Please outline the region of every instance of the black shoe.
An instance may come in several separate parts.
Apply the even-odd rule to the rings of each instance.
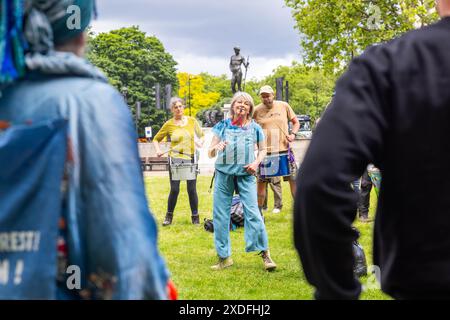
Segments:
[[[168,226],[168,225],[172,224],[173,217],[173,213],[166,213],[166,215],[162,225],[164,226]]]
[[[196,215],[192,215],[191,218],[192,224],[196,225],[200,224],[199,220],[199,216],[198,214]]]

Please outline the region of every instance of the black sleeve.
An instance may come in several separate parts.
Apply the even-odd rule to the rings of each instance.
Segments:
[[[350,183],[361,176],[368,163],[378,163],[387,126],[386,111],[389,98],[389,60],[382,48],[373,48],[352,62],[347,72],[337,83],[335,97],[319,123],[301,167],[297,182],[297,190],[294,213],[294,230],[295,244],[300,256],[307,279],[316,289],[315,297],[319,299],[358,299],[361,289],[360,285],[353,273],[353,265],[352,242],[357,235],[350,229],[356,215],[357,194],[351,189]]]

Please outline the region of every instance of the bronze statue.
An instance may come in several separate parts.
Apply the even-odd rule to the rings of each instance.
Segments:
[[[232,73],[231,86],[231,87],[233,94],[237,92],[238,91],[242,91],[241,85],[242,81],[242,72],[241,65],[243,64],[247,70],[249,64],[245,59],[244,57],[240,55],[240,48],[238,47],[234,47],[235,55],[232,56],[230,60],[230,69]],[[237,91],[236,89],[236,84],[238,89]]]

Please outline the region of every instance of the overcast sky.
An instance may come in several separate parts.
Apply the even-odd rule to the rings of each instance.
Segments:
[[[97,0],[99,17],[93,24],[93,31],[97,33],[104,32],[126,26],[137,25],[149,35],[154,35],[161,40],[167,50],[178,63],[177,69],[182,72],[188,72],[194,74],[205,72],[215,75],[227,74],[228,78],[231,74],[228,67],[230,57],[234,54],[233,47],[237,45],[241,47],[241,55],[250,56],[250,65],[247,78],[262,78],[270,74],[274,68],[280,65],[290,65],[292,61],[301,59],[298,32],[294,28],[295,22],[291,15],[291,9],[284,6],[284,0]]]

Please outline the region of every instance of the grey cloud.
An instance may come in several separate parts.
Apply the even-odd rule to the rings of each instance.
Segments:
[[[283,0],[147,0],[98,0],[99,19],[127,25],[139,25],[142,30],[161,39],[169,51],[184,52],[206,56],[229,56],[233,54],[232,48],[236,45],[241,45],[243,55],[255,55],[270,58],[286,56],[288,54],[297,54],[300,50],[298,32],[293,29],[294,21],[291,16],[289,8],[283,8],[284,4]]]

